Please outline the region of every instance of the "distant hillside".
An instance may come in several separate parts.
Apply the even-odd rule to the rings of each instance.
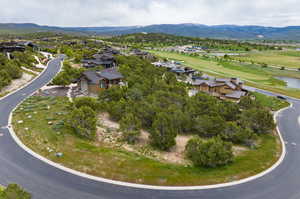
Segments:
[[[65,32],[69,32],[104,35],[120,35],[144,32],[151,33],[163,33],[175,35],[183,36],[226,39],[251,39],[296,40],[300,40],[300,26],[293,26],[280,28],[278,27],[249,26],[221,25],[215,26],[211,26],[196,24],[178,24],[174,25],[170,24],[165,24],[145,26],[134,26],[112,27],[70,27],[72,28],[61,27],[41,26],[34,24],[0,24],[0,33],[23,33],[44,31]]]

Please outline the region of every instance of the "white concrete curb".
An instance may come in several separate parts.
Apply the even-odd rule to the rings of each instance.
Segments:
[[[23,86],[6,95],[0,98],[0,100],[1,100],[15,93],[24,88],[30,84],[34,81],[41,75],[45,72],[48,67],[49,64],[52,60],[53,62],[53,59],[51,60],[47,63],[47,67],[43,69],[43,71],[41,73],[37,74],[37,76],[28,82]]]
[[[158,186],[146,185],[130,183],[123,182],[119,181],[111,180],[86,174],[63,166],[47,159],[44,157],[36,153],[23,144],[20,140],[16,135],[11,125],[13,111],[19,106],[22,102],[11,112],[9,120],[9,128],[11,135],[17,144],[24,150],[36,158],[52,166],[64,171],[81,177],[100,182],[113,184],[116,185],[142,189],[161,190],[179,190],[183,191],[186,190],[201,190],[221,188],[228,187],[245,183],[252,181],[261,177],[271,172],[279,166],[283,161],[285,157],[286,153],[286,149],[284,141],[278,126],[277,127],[278,134],[280,138],[282,146],[282,151],[281,155],[279,159],[273,166],[266,170],[256,175],[240,180],[227,183],[218,184],[214,185],[200,186]],[[281,112],[292,107],[292,104],[288,107],[280,110],[274,114],[274,119],[277,123],[277,118],[280,112]]]

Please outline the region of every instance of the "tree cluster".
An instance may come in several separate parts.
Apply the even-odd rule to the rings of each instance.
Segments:
[[[111,118],[121,122],[121,128],[129,135],[126,139],[130,142],[135,142],[138,132],[142,128],[148,130],[150,133],[151,144],[155,147],[162,150],[168,150],[176,144],[175,138],[179,134],[193,134],[205,139],[215,139],[217,137],[223,142],[227,142],[251,146],[259,135],[271,132],[275,126],[271,113],[252,99],[247,97],[243,98],[239,104],[221,100],[203,93],[199,93],[195,96],[191,97],[188,96],[188,86],[177,81],[175,75],[162,68],[157,68],[145,60],[134,57],[127,57],[119,56],[118,61],[120,71],[125,77],[128,86],[122,87],[114,87],[99,94],[99,100],[101,108],[110,113]],[[209,145],[216,145],[220,143],[214,140]],[[210,163],[206,166],[214,165]],[[226,163],[231,161],[224,161]]]
[[[4,54],[0,54],[0,90],[4,87],[10,84],[13,79],[16,79],[21,77],[22,76],[22,72],[20,68],[20,64],[18,60],[9,60]]]
[[[65,86],[70,84],[75,80],[79,78],[84,71],[84,69],[82,68],[79,69],[75,68],[72,67],[69,62],[65,61],[63,65],[63,70],[54,78],[52,82],[54,85],[58,85]]]

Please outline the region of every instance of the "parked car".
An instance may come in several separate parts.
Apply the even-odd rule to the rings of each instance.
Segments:
[[[287,98],[283,96],[277,96],[277,98],[283,100],[287,100]]]

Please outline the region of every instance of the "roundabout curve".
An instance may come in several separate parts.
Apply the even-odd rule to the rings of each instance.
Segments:
[[[3,99],[0,99],[0,111],[1,115],[0,122],[0,130],[3,135],[0,139],[0,181],[6,184],[11,183],[18,183],[33,194],[33,198],[38,199],[66,199],[72,198],[76,199],[87,198],[142,198],[179,198],[238,199],[257,199],[264,198],[268,199],[299,198],[300,192],[297,188],[291,189],[300,185],[300,173],[296,169],[300,163],[300,159],[297,154],[297,142],[300,147],[300,127],[298,121],[300,114],[300,101],[293,99],[287,99],[294,105],[279,112],[275,115],[278,125],[278,131],[282,133],[283,151],[281,157],[276,164],[269,169],[255,176],[239,181],[217,185],[193,187],[163,187],[140,185],[109,180],[88,175],[66,168],[58,164],[49,161],[33,152],[21,143],[14,133],[10,125],[11,112],[25,99],[30,96],[37,90],[49,82],[60,71],[62,56],[51,61],[48,65],[47,69],[36,79],[28,85]],[[276,95],[271,93],[264,93],[270,95]]]

